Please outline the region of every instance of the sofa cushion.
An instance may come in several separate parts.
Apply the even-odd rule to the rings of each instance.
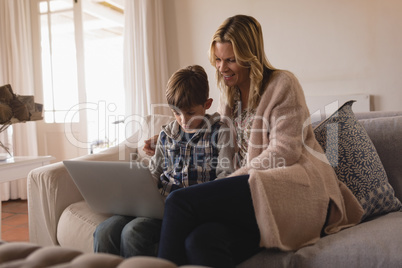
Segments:
[[[279,267],[284,268],[284,267],[288,268],[292,267],[291,264],[292,257],[295,255],[294,251],[282,251],[278,249],[265,249],[248,259],[236,266],[236,268],[243,268],[258,267],[256,268],[265,267]],[[301,267],[296,267],[299,268]]]
[[[159,258],[143,256],[130,257],[125,259],[119,256],[106,253],[83,253],[74,249],[54,246],[41,247],[32,243],[22,242],[15,242],[7,243],[0,240],[0,267],[17,268],[37,267],[70,268],[82,267],[89,268],[152,268],[156,267],[161,268],[178,268],[175,264],[170,261]],[[185,268],[206,268],[205,266],[189,265],[179,266]]]
[[[388,177],[389,182],[393,187],[395,191],[395,196],[400,200],[402,200],[402,167],[400,157],[402,150],[402,115],[396,116],[376,118],[361,120],[358,121],[363,125],[374,145],[382,162]]]
[[[57,240],[61,246],[73,248],[88,253],[93,251],[93,234],[96,228],[96,226],[112,215],[110,215],[97,213],[92,210],[85,201],[79,201],[81,202],[74,203],[67,207],[63,212],[58,223],[57,230]]]
[[[344,267],[364,268],[369,267],[400,267],[402,260],[402,229],[402,212],[393,212],[344,230],[337,233],[322,238],[316,244],[300,249],[292,256],[289,267],[327,268]]]
[[[9,244],[3,241],[0,241],[0,263],[8,262],[24,258],[30,255],[31,253],[40,248],[40,246],[24,242],[17,242],[11,243]]]
[[[50,267],[50,266],[71,261],[78,256],[82,254],[80,251],[66,248],[58,247],[52,247],[48,248],[41,248],[35,251],[31,254],[25,259],[20,262],[24,263],[26,267]]]
[[[349,101],[339,108],[334,114],[317,126],[314,130],[317,139],[324,151],[330,163],[333,167],[339,179],[353,192],[365,211],[362,220],[370,216],[378,215],[401,209],[402,203],[395,197],[393,187],[389,184],[386,172],[374,146],[363,126],[357,122],[352,110],[352,105],[354,101]]]
[[[236,267],[238,268],[257,267],[276,267],[299,268],[328,268],[351,267],[355,268],[378,267],[399,267],[402,262],[402,229],[402,212],[393,212],[365,222],[355,226],[321,238],[318,242],[313,245],[302,248],[295,252],[291,251],[285,252],[274,249],[265,249]]]
[[[73,268],[77,267],[94,268],[102,268],[121,267],[119,266],[124,260],[122,257],[115,255],[104,253],[88,253],[84,254],[84,253],[75,258],[71,262],[58,265],[57,268]]]

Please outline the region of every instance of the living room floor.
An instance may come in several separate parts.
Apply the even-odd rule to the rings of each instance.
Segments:
[[[28,216],[28,211],[27,200],[10,200],[2,202],[1,228],[1,239],[8,242],[15,241],[20,241],[29,242]]]

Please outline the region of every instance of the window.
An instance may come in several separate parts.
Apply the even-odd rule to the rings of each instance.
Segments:
[[[104,143],[111,145],[118,140],[115,122],[121,120],[124,115],[123,54],[124,0],[107,1],[91,0],[38,0],[40,21],[41,63],[45,123],[71,123],[85,121],[87,131],[88,143]]]

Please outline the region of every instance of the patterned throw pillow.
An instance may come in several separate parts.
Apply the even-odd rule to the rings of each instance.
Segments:
[[[353,192],[365,211],[362,220],[370,216],[379,215],[394,211],[401,209],[402,205],[400,201],[395,197],[393,188],[389,183],[385,170],[374,146],[364,128],[356,119],[352,109],[352,105],[354,101],[348,101],[333,114],[314,129],[316,138],[323,149],[331,165],[334,169],[339,179]]]

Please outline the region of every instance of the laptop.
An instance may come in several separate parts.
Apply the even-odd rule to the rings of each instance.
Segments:
[[[153,178],[148,168],[142,166],[137,162],[90,161],[81,161],[69,160],[63,162],[68,171],[88,205],[95,211],[102,213],[132,216],[138,216],[162,219],[164,210],[164,199],[157,188],[157,184]]]

